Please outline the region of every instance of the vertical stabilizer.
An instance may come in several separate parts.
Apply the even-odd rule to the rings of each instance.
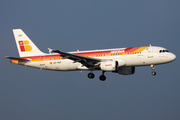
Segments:
[[[44,53],[40,51],[37,47],[29,38],[21,29],[13,29],[13,31],[15,39],[19,54],[20,57],[35,56],[39,55],[43,55]]]

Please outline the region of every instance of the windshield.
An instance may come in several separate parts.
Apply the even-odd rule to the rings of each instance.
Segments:
[[[159,53],[170,52],[167,50],[160,50]]]

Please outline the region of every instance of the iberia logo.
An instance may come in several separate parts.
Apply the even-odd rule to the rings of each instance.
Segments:
[[[25,40],[26,41],[19,41],[19,45],[21,50],[21,52],[31,51],[32,49],[33,48],[29,45],[29,41]]]

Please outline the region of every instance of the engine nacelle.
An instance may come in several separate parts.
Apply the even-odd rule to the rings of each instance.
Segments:
[[[122,59],[118,59],[117,62],[118,60],[118,65],[119,67],[127,65],[126,64],[126,62]]]
[[[116,71],[117,70],[118,62],[116,61],[107,61],[105,62],[101,62],[100,67],[102,71]]]
[[[118,69],[118,73],[124,75],[130,75],[135,73],[135,67],[119,67]]]

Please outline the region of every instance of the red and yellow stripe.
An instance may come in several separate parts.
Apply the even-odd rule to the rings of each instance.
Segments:
[[[108,56],[123,55],[127,55],[128,53],[131,54],[135,54],[140,53],[149,47],[150,46],[145,46],[143,47],[133,47],[121,49],[108,50],[100,51],[92,51],[84,52],[72,53],[74,54],[83,56],[94,57],[101,57],[102,55],[104,56]],[[20,58],[27,59],[31,59],[32,62],[42,61],[57,60],[62,59],[62,57],[58,54],[53,54],[55,55],[48,54],[50,55],[39,56],[23,57]],[[12,63],[21,63],[22,61],[15,60],[11,60]]]

